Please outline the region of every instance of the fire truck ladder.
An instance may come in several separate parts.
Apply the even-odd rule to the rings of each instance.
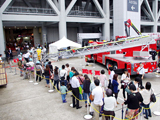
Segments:
[[[145,46],[146,47],[150,44],[155,42],[151,37],[147,36],[139,36],[135,37],[131,37],[120,39],[118,40],[120,41],[109,42],[102,44],[95,45],[91,46],[88,46],[76,49],[69,50],[63,51],[56,53],[51,53],[46,55],[42,61],[46,58],[50,58],[61,57],[62,59],[65,58],[75,57],[87,55],[92,54],[100,53],[104,52],[108,52],[112,51],[119,50],[123,49],[128,48],[139,46],[144,46],[143,48],[143,50]]]

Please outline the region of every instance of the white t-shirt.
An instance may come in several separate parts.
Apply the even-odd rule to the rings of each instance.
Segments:
[[[144,68],[142,67],[138,67],[137,72],[141,75],[145,74]]]
[[[113,77],[115,73],[116,72],[112,71],[111,72],[109,76],[110,81],[111,79],[111,84],[113,80]]]
[[[126,83],[130,82],[129,81],[129,80],[125,78],[130,78],[126,76],[128,75],[124,74],[122,74],[121,79],[122,80]]]
[[[71,68],[70,67],[66,67],[67,75],[69,75],[69,73],[71,70]]]
[[[141,94],[143,99],[143,103],[146,105],[148,105],[150,102],[151,90],[143,89],[144,90],[140,91]]]
[[[105,97],[104,100],[104,106],[103,110],[108,111],[114,111],[114,110],[117,105],[115,97],[111,97],[113,96],[109,97]]]
[[[103,97],[103,92],[101,87],[99,86],[95,86],[97,87],[93,89],[92,94],[94,96],[94,100],[93,103],[97,105],[100,105],[101,102]]]
[[[61,69],[63,70],[60,70],[60,77],[63,77],[65,74],[65,78],[66,80],[67,72],[65,69]]]

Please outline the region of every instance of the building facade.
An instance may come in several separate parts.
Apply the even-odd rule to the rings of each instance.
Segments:
[[[40,44],[50,43],[59,40],[65,36],[69,39],[78,42],[78,33],[101,33],[102,35],[101,39],[109,41],[110,39],[114,39],[116,35],[125,36],[125,27],[123,22],[130,18],[137,28],[142,32],[156,33],[160,30],[159,26],[160,26],[159,18],[160,14],[159,10],[160,6],[159,0],[0,0],[0,40],[1,44],[0,51],[4,56],[3,51],[9,46],[13,46],[16,42],[20,43],[28,41],[36,46]],[[136,33],[131,29],[131,35],[136,35]]]

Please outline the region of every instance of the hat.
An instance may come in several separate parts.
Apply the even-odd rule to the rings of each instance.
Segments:
[[[40,61],[35,62],[38,63],[40,63]]]
[[[124,71],[129,71],[126,69],[124,69]]]
[[[108,96],[112,96],[112,90],[110,89],[106,89],[106,95]]]
[[[39,48],[42,49],[42,47]]]
[[[30,58],[29,61],[32,61],[32,58]]]
[[[22,59],[23,58],[19,58],[20,62]]]
[[[19,54],[22,55],[22,53]]]

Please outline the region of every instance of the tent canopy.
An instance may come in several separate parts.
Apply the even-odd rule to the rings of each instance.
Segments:
[[[66,48],[70,46],[70,47],[75,48],[80,48],[81,46],[81,44],[79,44],[67,39],[68,38],[64,37],[63,38],[56,42],[51,44],[49,44],[49,52],[51,53],[53,53],[58,50],[55,50],[55,48],[59,49],[64,48]],[[54,49],[54,50],[53,51],[53,49]]]

